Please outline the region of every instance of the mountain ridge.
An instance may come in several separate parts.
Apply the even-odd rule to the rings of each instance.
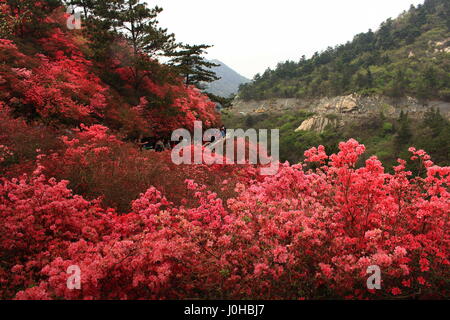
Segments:
[[[240,85],[246,83],[250,82],[250,80],[243,76],[220,60],[216,59],[213,59],[209,61],[221,66],[211,68],[221,79],[208,84],[205,90],[207,92],[221,97],[228,98],[238,92]]]
[[[445,0],[426,0],[423,5],[413,6],[395,19],[386,19],[377,31],[357,34],[352,41],[316,53],[308,60],[304,55],[298,62],[293,61],[280,62],[274,70],[268,69],[262,74],[257,74],[252,82],[243,86],[237,95],[244,100],[260,100],[274,98],[311,98],[337,96],[355,93],[366,95],[380,94],[396,98],[410,96],[423,100],[438,99],[450,102],[450,2]]]

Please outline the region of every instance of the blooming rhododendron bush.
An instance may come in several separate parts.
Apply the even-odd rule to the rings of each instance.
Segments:
[[[62,147],[62,142],[58,139],[57,134],[52,128],[40,125],[33,125],[27,124],[22,118],[13,118],[11,114],[11,109],[0,101],[0,117],[1,121],[0,130],[0,145],[4,146],[0,148],[0,176],[6,175],[14,177],[25,172],[31,172],[34,170],[36,157],[40,152],[46,154],[54,152]]]
[[[107,235],[110,228],[112,211],[104,210],[95,202],[89,202],[78,196],[73,196],[71,191],[67,189],[67,181],[58,182],[54,179],[48,179],[40,173],[40,167],[30,176],[25,176],[8,180],[3,178],[0,187],[0,207],[1,221],[0,252],[2,264],[0,271],[0,280],[2,284],[1,298],[7,298],[13,296],[19,288],[33,287],[42,276],[41,271],[47,264],[65,253],[72,242],[81,240],[85,238],[97,242],[103,235]]]
[[[31,43],[14,42],[13,40],[0,39],[0,59],[4,62],[0,66],[0,101],[8,104],[15,114],[34,120],[40,120],[47,125],[70,128],[84,124],[92,125],[100,122],[131,137],[136,137],[140,134],[156,136],[168,136],[174,130],[180,128],[190,128],[195,120],[200,120],[208,127],[219,125],[220,120],[215,108],[215,104],[193,86],[185,87],[180,80],[173,76],[158,63],[153,61],[151,70],[142,71],[140,84],[137,91],[134,87],[132,73],[130,68],[122,65],[115,55],[126,60],[127,45],[118,42],[115,49],[119,51],[106,62],[107,66],[89,60],[83,52],[89,52],[89,42],[79,36],[65,32],[57,25],[49,33]],[[110,81],[113,87],[103,79],[120,78],[119,82]],[[97,71],[100,69],[107,69],[108,73]],[[57,15],[54,19],[58,20],[62,17]],[[125,50],[125,57],[119,54]]]
[[[81,121],[93,121],[92,117],[100,117],[106,105],[105,88],[100,84],[100,80],[88,71],[89,62],[76,52],[74,48],[66,49],[71,53],[66,53],[60,50],[55,52],[54,57],[49,56],[39,53],[32,57],[26,56],[20,52],[17,46],[9,40],[0,40],[0,56],[11,63],[3,65],[0,69],[0,87],[2,91],[0,98],[5,100],[17,112],[30,117],[40,117],[47,123],[77,124]],[[51,39],[44,39],[43,42],[48,45]],[[55,32],[55,36],[63,38],[61,34]]]
[[[16,180],[4,180],[1,185],[2,231],[2,266],[3,296],[21,299],[92,299],[259,298],[282,299],[315,298],[448,298],[449,200],[448,188],[450,168],[436,167],[422,150],[411,149],[413,156],[426,170],[422,177],[413,177],[405,168],[405,161],[400,160],[393,175],[387,173],[375,157],[370,158],[362,168],[356,168],[355,164],[365,148],[353,140],[340,144],[340,153],[328,156],[322,147],[305,152],[306,163],[292,166],[283,164],[277,175],[234,183],[237,195],[225,201],[205,186],[188,179],[185,185],[193,200],[184,204],[174,204],[153,186],[132,203],[130,212],[126,214],[100,208],[97,202],[89,202],[70,193],[65,183],[46,178],[39,173]],[[382,290],[368,290],[366,269],[369,265],[378,265],[382,271]],[[80,290],[67,290],[67,267],[78,264],[82,273]],[[314,163],[318,169],[306,170],[309,162]]]
[[[182,165],[178,166],[172,163],[170,151],[158,153],[151,151],[140,151],[132,144],[123,142],[107,128],[101,125],[87,126],[82,125],[80,129],[74,129],[72,133],[60,139],[65,146],[58,151],[48,154],[40,154],[38,162],[44,167],[43,171],[46,175],[70,181],[69,188],[89,199],[102,198],[104,204],[115,208],[122,212],[127,212],[130,208],[131,202],[150,187],[153,186],[164,192],[167,198],[176,204],[187,203],[190,198],[184,184],[185,180],[195,177],[197,181],[206,184],[214,191],[227,198],[234,195],[233,181],[245,182],[251,176],[255,176],[256,170],[245,166],[205,165]],[[224,179],[228,179],[229,183],[223,184]]]
[[[178,81],[171,83],[158,84],[151,80],[152,76],[151,72],[146,72],[143,77],[140,88],[145,95],[141,97],[138,105],[133,110],[137,112],[142,118],[147,119],[150,123],[151,129],[154,134],[166,136],[170,136],[173,131],[180,128],[186,128],[192,130],[194,121],[198,120],[202,121],[205,127],[214,127],[219,125],[218,115],[215,109],[216,105],[206,96],[193,86],[186,87]],[[115,71],[127,85],[124,86],[129,90],[132,90],[131,86],[132,80],[132,74],[129,68],[124,68],[119,65]]]
[[[10,39],[0,40],[0,299],[319,299],[342,298],[352,299],[449,298],[449,186],[450,168],[436,166],[424,151],[411,148],[411,159],[399,160],[393,174],[387,173],[378,159],[372,156],[360,167],[365,147],[354,140],[340,143],[338,154],[329,155],[322,145],[305,152],[306,162],[295,165],[281,164],[274,176],[262,176],[257,165],[197,164],[173,164],[171,151],[157,152],[139,149],[144,138],[168,139],[174,130],[184,128],[192,131],[195,121],[201,121],[204,129],[220,127],[221,121],[213,102],[193,86],[186,86],[170,68],[135,50],[119,37],[100,50],[107,56],[96,60],[97,48],[82,30],[65,31],[66,16],[62,8],[52,13],[37,15],[27,11],[33,18],[19,28],[11,25]],[[367,289],[368,266],[378,266],[381,270],[381,290]],[[81,288],[68,287],[69,269],[75,265],[80,271]],[[205,162],[213,157],[202,145],[192,145],[190,151],[202,152]],[[262,151],[261,146],[247,143],[246,151]],[[9,2],[1,1],[1,10],[9,10]],[[413,166],[417,167],[418,177],[407,170]],[[40,25],[32,35],[27,34],[34,25]],[[35,7],[48,8],[40,0]],[[145,66],[137,69],[136,58]]]

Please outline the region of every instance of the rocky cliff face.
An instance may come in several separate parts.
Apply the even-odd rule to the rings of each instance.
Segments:
[[[339,123],[338,119],[332,119],[322,116],[314,116],[302,122],[302,124],[295,130],[296,132],[301,131],[309,131],[322,132],[324,131],[326,127],[330,125],[335,127],[339,125]]]
[[[336,126],[344,125],[349,121],[357,121],[358,119],[365,118],[382,113],[389,118],[397,118],[402,110],[408,113],[411,118],[418,119],[431,107],[440,109],[441,114],[450,120],[450,103],[439,101],[429,101],[423,104],[414,98],[394,99],[383,96],[362,96],[353,94],[346,96],[342,96],[312,100],[288,99],[275,99],[259,101],[248,101],[236,100],[231,108],[231,112],[244,115],[250,114],[267,113],[281,113],[287,110],[302,110],[314,113],[314,116],[304,121],[297,130],[301,130],[321,132],[329,125]]]

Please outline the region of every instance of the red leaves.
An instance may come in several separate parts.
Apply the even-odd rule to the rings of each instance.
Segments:
[[[32,57],[24,55],[12,41],[0,39],[0,56],[7,64],[0,66],[0,98],[17,110],[29,110],[28,114],[22,111],[23,115],[29,117],[38,115],[46,123],[73,127],[81,123],[94,124],[100,119],[117,122],[126,130],[133,131],[137,129],[156,136],[169,136],[173,130],[180,128],[192,129],[192,123],[196,120],[202,120],[206,128],[219,124],[219,116],[215,110],[215,105],[195,87],[186,88],[181,82],[158,84],[151,80],[153,76],[149,70],[143,74],[140,89],[143,95],[138,106],[130,106],[125,102],[125,98],[112,91],[94,72],[90,62],[84,56],[71,38],[59,29],[55,29],[49,37],[37,40],[45,51]],[[133,79],[130,68],[120,67],[114,70],[125,82],[124,86],[132,91]]]
[[[95,204],[71,195],[64,182],[59,183],[38,176],[3,182],[0,191],[0,205],[2,209],[2,234],[10,236],[1,238],[2,260],[7,261],[10,274],[4,274],[2,280],[8,289],[2,293],[5,298],[17,293],[16,298],[31,299],[46,298],[125,299],[195,298],[288,298],[349,297],[358,298],[406,296],[416,296],[418,291],[427,296],[444,297],[448,295],[445,280],[449,264],[448,192],[441,190],[430,198],[427,191],[448,181],[449,168],[430,167],[428,177],[406,179],[402,170],[393,175],[386,174],[376,158],[369,159],[365,168],[352,168],[362,147],[353,141],[341,145],[341,153],[330,157],[331,161],[320,169],[304,172],[301,166],[284,165],[276,176],[237,185],[240,194],[225,204],[218,196],[189,179],[186,187],[196,200],[188,207],[173,205],[156,188],[151,188],[132,204],[132,212],[121,216],[112,211],[106,213]],[[75,151],[81,140],[97,143],[115,138],[106,134],[106,128],[98,127],[85,128],[75,139],[65,141]],[[65,269],[72,264],[80,266],[82,273],[82,290],[67,290]],[[382,290],[367,290],[365,284],[367,279],[366,270],[369,265],[378,265],[382,271]],[[21,292],[14,292],[13,287],[24,288]],[[24,289],[32,283],[38,286]]]
[[[182,84],[176,85],[167,85],[163,87],[159,87],[147,79],[146,83],[148,91],[161,96],[170,96],[175,97],[170,105],[164,105],[160,107],[149,106],[150,101],[146,98],[142,98],[140,103],[137,107],[144,119],[149,122],[153,133],[157,135],[170,137],[171,133],[175,130],[181,128],[192,130],[194,121],[202,121],[205,128],[219,125],[219,115],[215,109],[215,104],[212,102],[196,88],[191,86],[187,88]]]
[[[100,79],[89,70],[89,62],[83,58],[81,53],[62,35],[61,31],[55,31],[50,39],[42,39],[40,40],[49,55],[39,54],[33,57],[26,56],[20,52],[14,44],[10,41],[2,39],[0,43],[0,56],[2,60],[8,63],[0,68],[0,86],[3,92],[0,98],[8,101],[13,108],[23,108],[24,104],[41,116],[44,122],[62,123],[75,125],[81,122],[94,122],[93,118],[102,116],[107,103],[106,92],[106,86],[101,83]]]
[[[106,105],[105,88],[100,85],[99,79],[88,73],[84,66],[79,64],[75,60],[63,59],[65,60],[49,61],[42,60],[40,67],[33,70],[31,77],[24,81],[24,103],[32,104],[36,108],[36,112],[46,119],[59,119],[59,121],[76,121],[75,123],[86,121],[92,121],[91,117],[95,115],[101,116]]]
[[[0,209],[2,222],[0,228],[0,246],[1,258],[10,273],[2,275],[0,279],[3,288],[2,297],[7,297],[15,293],[13,288],[17,286],[22,287],[27,287],[33,284],[39,278],[40,270],[53,259],[65,254],[68,245],[72,242],[85,238],[91,241],[98,241],[110,223],[109,216],[94,202],[89,202],[78,196],[73,196],[66,187],[68,182],[57,182],[53,179],[48,180],[36,170],[35,176],[31,177],[24,176],[18,179],[7,180],[3,179],[0,185]],[[40,293],[38,289],[32,289],[31,292]]]
[[[16,113],[30,120],[38,119],[47,125],[70,128],[75,127],[82,123],[89,124],[108,123],[110,127],[124,132],[135,138],[140,135],[160,137],[169,137],[172,131],[179,128],[191,129],[192,123],[196,120],[202,120],[206,127],[219,125],[219,116],[215,111],[215,104],[199,91],[193,87],[186,88],[170,69],[146,57],[141,57],[150,64],[147,69],[137,70],[129,58],[132,49],[119,40],[115,43],[109,60],[94,63],[86,58],[84,53],[92,51],[89,41],[76,32],[65,32],[65,19],[63,11],[55,11],[42,22],[48,31],[28,40],[26,46],[22,43],[4,39],[0,39],[0,84],[0,101],[9,105]],[[141,101],[138,106],[132,105],[129,101]],[[112,89],[100,79],[108,79]]]
[[[355,166],[365,147],[352,139],[339,145],[340,153],[328,156],[323,146],[306,151],[307,162],[318,163],[319,169],[306,171],[307,164],[293,165],[283,164],[276,176],[260,177],[252,166],[176,166],[170,162],[170,153],[141,152],[116,137],[118,129],[135,134],[145,133],[168,137],[175,128],[191,129],[195,120],[202,120],[205,128],[216,125],[219,120],[213,103],[193,87],[186,88],[181,82],[161,83],[151,80],[154,75],[149,70],[134,76],[116,60],[111,66],[120,77],[117,93],[102,82],[71,37],[55,28],[46,38],[38,40],[42,48],[39,55],[26,56],[11,41],[0,39],[0,106],[3,124],[0,128],[0,165],[2,170],[16,160],[19,167],[32,163],[36,154],[38,167],[33,174],[14,179],[1,178],[0,187],[0,297],[23,299],[100,299],[243,298],[390,298],[401,295],[407,297],[448,297],[449,242],[449,195],[450,169],[435,166],[423,150],[410,149],[423,171],[417,178],[406,170],[406,161],[400,160],[394,174],[387,174],[377,157],[370,157],[362,168]],[[5,104],[27,118],[71,128],[78,124],[81,129],[52,135],[62,135],[62,147],[53,142],[48,145],[46,131],[9,117]],[[366,290],[366,268],[374,263],[382,268],[382,290]],[[67,267],[77,265],[81,270],[81,290],[67,289]],[[135,89],[136,76],[142,77],[134,106],[128,105],[118,91]],[[105,209],[98,201],[87,201],[99,197],[120,210]],[[100,123],[113,123],[116,131],[112,132]],[[41,172],[71,181],[48,179]],[[85,197],[73,195],[71,187]]]

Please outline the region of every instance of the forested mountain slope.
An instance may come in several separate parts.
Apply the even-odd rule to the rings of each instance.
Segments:
[[[222,62],[218,60],[210,61],[220,66],[212,68],[212,69],[220,79],[211,83],[207,85],[206,91],[215,95],[222,97],[227,98],[237,93],[239,89],[240,85],[250,82],[250,80],[241,75],[237,72]]]
[[[378,30],[356,35],[352,41],[334,48],[330,47],[321,53],[317,52],[308,60],[304,56],[298,61],[287,61],[279,64],[274,71],[269,69],[261,75],[256,75],[253,82],[242,86],[239,93],[240,98],[246,100],[254,99],[258,100],[272,98],[310,98],[345,95],[355,93],[367,95],[378,94],[394,97],[412,96],[422,100],[431,99],[450,101],[450,2],[446,0],[426,0],[424,4],[411,8],[395,19],[389,19],[382,23]]]

